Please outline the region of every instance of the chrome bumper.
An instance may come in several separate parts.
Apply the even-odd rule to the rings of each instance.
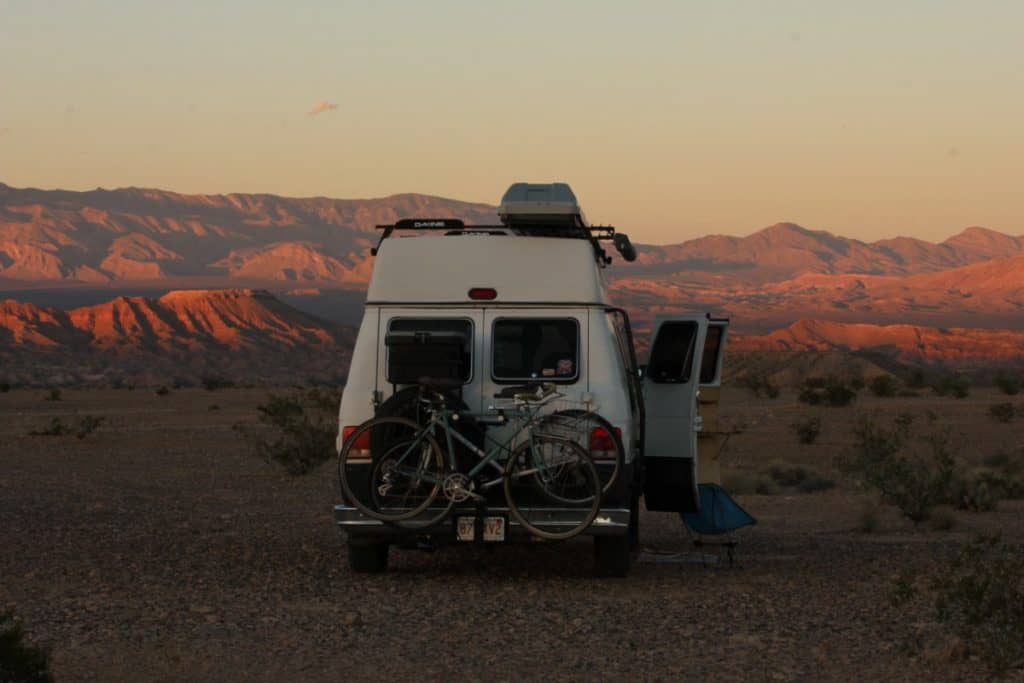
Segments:
[[[477,508],[456,508],[444,521],[421,532],[415,529],[388,524],[366,516],[356,508],[340,504],[334,507],[334,518],[337,525],[350,534],[381,536],[405,536],[422,534],[454,536],[454,520],[460,516],[476,516]],[[593,522],[582,534],[594,536],[605,535],[622,535],[628,532],[630,512],[627,508],[602,508]],[[582,516],[579,510],[568,508],[530,508],[531,520],[536,516],[535,525],[551,531],[570,528],[578,524]],[[507,517],[510,535],[532,537],[509,513],[506,507],[487,507],[486,515],[501,515]],[[407,524],[411,527],[416,521],[411,519]]]

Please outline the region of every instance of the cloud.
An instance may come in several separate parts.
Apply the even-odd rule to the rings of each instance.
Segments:
[[[324,100],[320,100],[308,113],[308,115],[313,116],[339,108],[337,104]]]

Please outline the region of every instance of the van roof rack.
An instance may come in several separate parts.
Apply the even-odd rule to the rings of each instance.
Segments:
[[[540,222],[523,225],[467,225],[461,219],[445,218],[405,218],[397,221],[393,224],[376,225],[376,229],[383,231],[378,244],[371,249],[371,254],[376,255],[382,243],[396,231],[405,230],[420,232],[430,232],[439,231],[447,235],[472,234],[510,234],[526,236],[578,239],[588,240],[593,246],[595,257],[599,264],[606,265],[611,262],[611,258],[599,242],[611,240],[626,261],[635,261],[636,254],[626,234],[618,233],[613,226],[590,226],[583,224],[572,225],[558,224],[553,225]]]

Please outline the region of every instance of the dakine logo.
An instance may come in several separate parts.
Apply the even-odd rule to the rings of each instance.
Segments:
[[[416,221],[412,224],[414,228],[441,228],[446,227],[445,221]]]

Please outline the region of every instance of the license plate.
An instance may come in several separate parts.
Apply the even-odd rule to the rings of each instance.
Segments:
[[[506,518],[502,516],[485,516],[482,520],[482,540],[486,542],[501,542],[506,540]],[[456,519],[457,540],[471,542],[476,539],[476,518],[471,516],[461,516]]]

